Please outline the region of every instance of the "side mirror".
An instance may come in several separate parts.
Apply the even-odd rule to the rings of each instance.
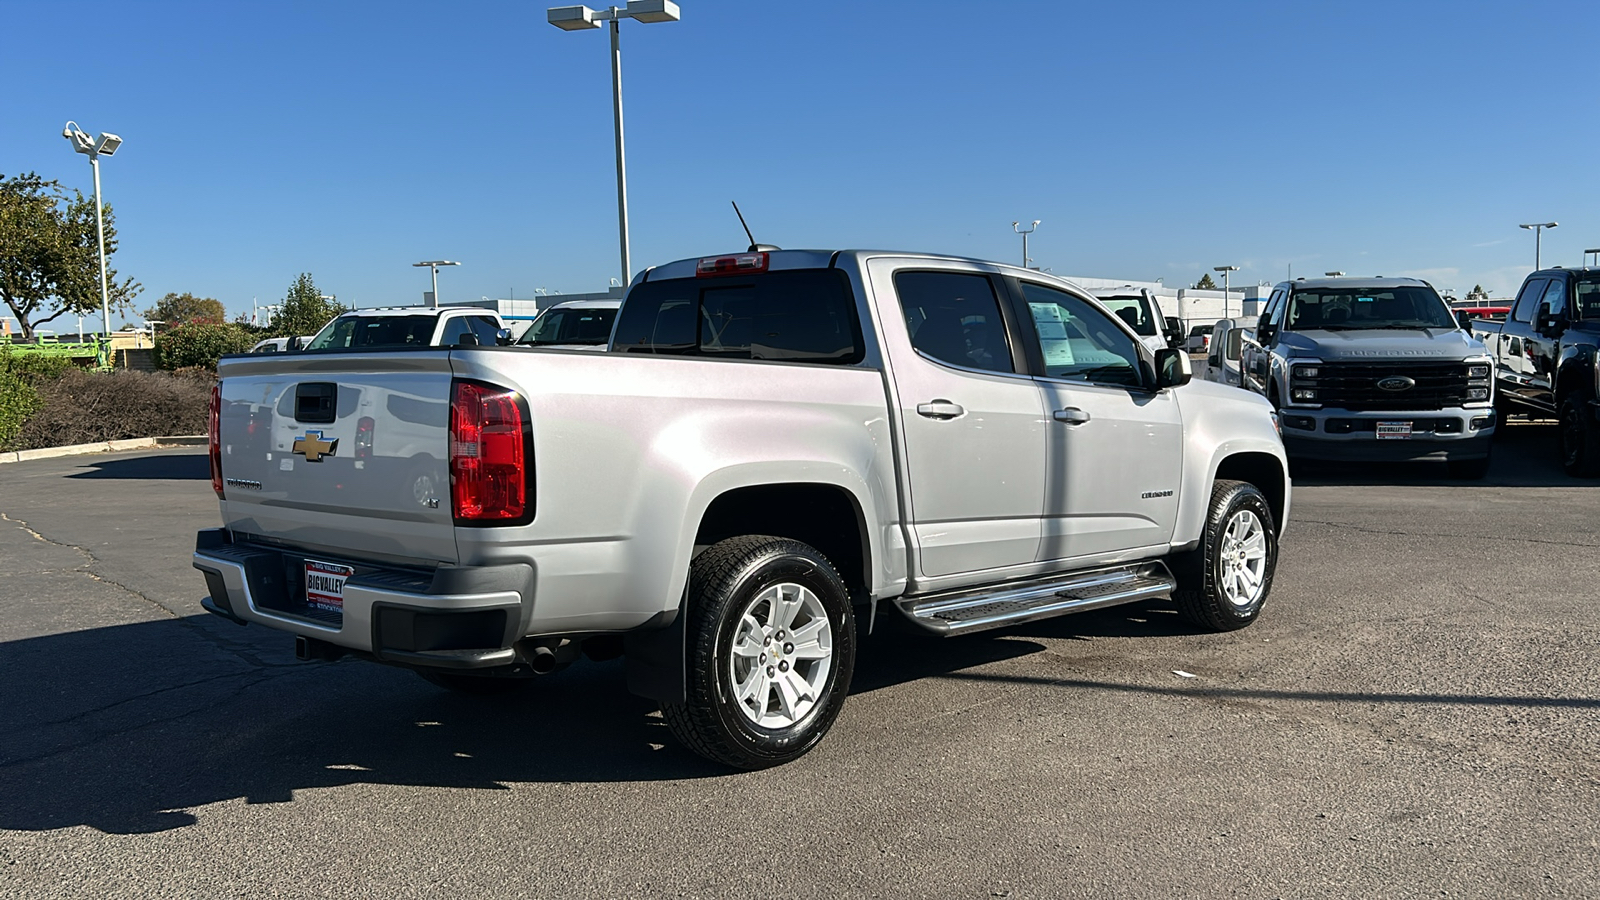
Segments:
[[[510,346],[513,342],[513,336],[509,329],[501,328],[496,333],[496,344],[499,346]]]
[[[1181,322],[1177,317],[1165,317],[1165,329],[1164,334],[1169,346],[1175,348],[1184,343],[1184,334]]]
[[[469,332],[465,332],[458,338],[455,346],[460,347],[473,347],[480,346],[480,342],[476,334]]]
[[[1155,352],[1156,384],[1157,388],[1177,387],[1186,384],[1192,379],[1192,364],[1188,353],[1180,349],[1168,348]]]
[[[1473,317],[1468,310],[1463,309],[1456,311],[1456,318],[1461,329],[1470,332],[1472,328]]]
[[[1563,317],[1553,315],[1548,302],[1541,302],[1536,320],[1536,327],[1541,336],[1554,337],[1564,328],[1565,324]]]
[[[286,351],[297,351],[302,349],[302,339],[298,336],[290,336],[286,342]]]
[[[1260,345],[1265,346],[1269,345],[1275,337],[1276,331],[1276,326],[1270,324],[1265,321],[1261,321],[1258,325],[1256,331],[1256,340]]]

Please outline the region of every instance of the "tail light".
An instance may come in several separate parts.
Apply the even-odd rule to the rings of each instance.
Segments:
[[[220,382],[212,386],[210,395],[208,415],[208,447],[212,488],[220,499],[223,495],[223,482],[221,468],[220,416],[221,409]]]
[[[449,436],[449,459],[453,513],[458,525],[521,525],[533,519],[531,460],[532,440],[531,420],[526,403],[516,392],[480,382],[457,380],[452,385]]]
[[[374,440],[375,420],[368,415],[358,420],[355,436],[354,459],[371,459]]]

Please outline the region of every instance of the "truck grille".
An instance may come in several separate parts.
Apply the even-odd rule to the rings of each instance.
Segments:
[[[1467,364],[1460,362],[1406,362],[1402,363],[1322,363],[1318,365],[1318,377],[1314,379],[1293,379],[1293,386],[1316,388],[1317,402],[1324,406],[1355,410],[1430,410],[1462,406],[1466,401],[1468,378]],[[1388,390],[1378,387],[1380,381],[1397,376],[1413,379],[1414,385],[1404,390]]]

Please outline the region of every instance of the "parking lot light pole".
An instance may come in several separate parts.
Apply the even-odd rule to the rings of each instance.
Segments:
[[[104,238],[100,175],[98,161],[101,156],[112,157],[123,141],[118,135],[103,132],[97,139],[91,139],[74,121],[68,121],[62,133],[73,145],[75,150],[89,157],[92,169],[95,204],[103,325],[102,340],[110,341],[109,310],[109,296],[107,274],[106,247]]]
[[[1223,318],[1229,318],[1229,312],[1228,306],[1229,298],[1229,276],[1231,272],[1240,270],[1239,266],[1230,265],[1226,266],[1215,266],[1213,270],[1222,273],[1224,277],[1224,295]],[[1242,303],[1241,305],[1241,315],[1242,313]]]
[[[1027,269],[1030,261],[1027,248],[1028,236],[1035,231],[1041,220],[1033,220],[1029,228],[1025,230],[1021,229],[1018,221],[1012,222],[1014,232],[1022,236],[1022,268]]]
[[[437,288],[437,274],[439,266],[460,266],[461,262],[444,260],[414,262],[413,267],[430,267],[432,274],[432,301],[430,306],[435,307],[439,306],[439,300]]]
[[[1545,223],[1519,224],[1520,228],[1534,230],[1536,235],[1536,264],[1535,269],[1538,270],[1542,268],[1541,261],[1541,246],[1542,230],[1548,228],[1553,228],[1558,227],[1558,223],[1553,221]]]
[[[1584,251],[1584,263],[1585,267],[1588,267],[1590,254],[1595,255],[1595,261],[1596,265],[1600,265],[1600,249],[1588,249]]]
[[[627,17],[645,23],[680,21],[678,4],[667,0],[628,0],[625,7],[612,6],[604,10],[595,10],[585,6],[570,6],[549,8],[546,15],[549,23],[565,31],[578,31],[599,28],[602,21],[610,21],[611,59],[616,160],[621,280],[626,285],[631,277],[626,186],[625,151],[620,62],[620,20]]]
[[[1347,274],[1343,271],[1326,271],[1324,276],[1331,277],[1341,277]]]

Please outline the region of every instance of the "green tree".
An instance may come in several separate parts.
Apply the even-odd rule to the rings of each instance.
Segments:
[[[221,324],[227,321],[225,306],[217,299],[197,297],[187,292],[182,294],[168,293],[151,308],[144,311],[145,320],[164,322],[169,328],[193,324]]]
[[[1195,288],[1197,289],[1216,290],[1218,287],[1209,273],[1203,273],[1202,278],[1196,283]]]
[[[93,200],[76,191],[70,200],[55,181],[44,180],[32,172],[10,177],[0,176],[0,298],[21,327],[23,339],[32,339],[37,328],[67,314],[89,315],[100,307],[99,261]],[[109,304],[118,310],[125,309],[143,288],[131,278],[118,282],[116,271],[107,267]],[[103,208],[105,245],[108,262],[117,249],[114,215],[109,204]]]
[[[199,366],[215,371],[220,355],[246,352],[258,341],[254,334],[242,326],[229,323],[198,323],[179,326],[157,337],[154,350],[155,363],[161,369],[172,370]]]
[[[325,300],[320,290],[316,286],[310,273],[301,273],[291,285],[281,307],[274,316],[267,332],[272,336],[308,336],[314,334],[331,319],[347,310],[334,300]]]

